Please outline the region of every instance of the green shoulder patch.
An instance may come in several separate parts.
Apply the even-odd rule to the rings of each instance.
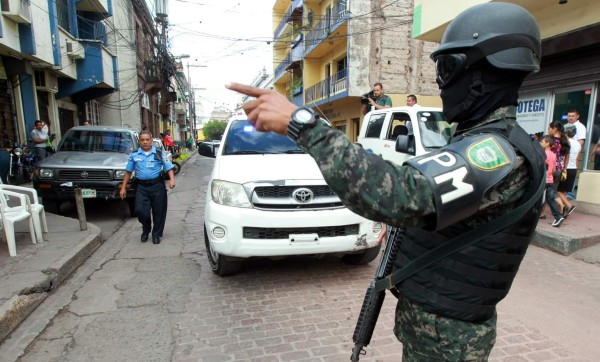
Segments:
[[[467,156],[470,163],[483,170],[492,170],[511,163],[511,162],[502,148],[492,137],[489,137],[468,147],[467,152]]]

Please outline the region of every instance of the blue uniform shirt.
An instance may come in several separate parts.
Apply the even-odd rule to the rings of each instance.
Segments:
[[[155,179],[160,176],[163,169],[163,167],[166,173],[174,167],[167,159],[164,151],[162,151],[162,161],[156,154],[157,151],[153,145],[148,155],[145,155],[141,147],[135,152],[130,155],[126,168],[126,171],[131,172],[136,171],[136,177],[141,180],[150,180]]]

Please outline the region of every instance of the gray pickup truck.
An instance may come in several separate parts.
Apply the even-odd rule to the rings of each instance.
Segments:
[[[118,199],[120,187],[125,173],[125,168],[130,154],[138,148],[138,131],[126,128],[103,126],[78,126],[68,130],[59,143],[56,153],[43,160],[36,165],[33,177],[33,186],[40,196],[47,211],[59,214],[61,202],[75,199],[75,189],[81,188],[83,198]],[[127,199],[129,206],[130,214],[134,216],[135,191],[131,182],[127,188]]]

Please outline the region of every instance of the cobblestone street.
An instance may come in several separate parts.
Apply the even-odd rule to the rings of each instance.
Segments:
[[[239,275],[221,278],[212,273],[205,254],[203,235],[204,190],[212,161],[202,158],[190,160],[196,170],[178,178],[178,188],[169,195],[168,225],[162,244],[139,243],[139,223],[132,218],[116,232],[46,301],[40,305],[0,348],[0,353],[9,360],[30,361],[103,361],[108,360],[157,361],[348,361],[352,350],[352,336],[366,288],[376,272],[377,263],[358,267],[345,264],[333,257],[319,258],[258,259],[248,261]],[[600,294],[599,266],[532,246],[527,254],[509,295],[498,307],[498,337],[490,361],[595,361],[599,352],[600,316],[597,311]],[[360,361],[401,361],[402,347],[392,333],[395,298],[388,292],[372,341]],[[19,342],[37,336],[24,350],[19,351]]]

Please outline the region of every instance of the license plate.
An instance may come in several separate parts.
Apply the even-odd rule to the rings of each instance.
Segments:
[[[82,197],[85,198],[96,198],[96,190],[92,189],[82,189]]]
[[[312,234],[290,234],[289,237],[290,242],[294,243],[303,242],[318,242],[319,238],[318,234],[314,233]]]

